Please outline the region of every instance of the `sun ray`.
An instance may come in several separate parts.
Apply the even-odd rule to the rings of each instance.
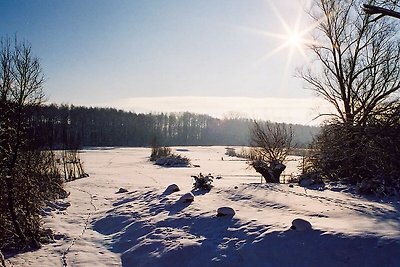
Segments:
[[[290,28],[286,21],[284,20],[280,13],[277,9],[273,2],[270,0],[268,0],[268,2],[273,12],[280,22],[283,27],[285,28],[286,32],[289,32],[290,30]]]
[[[284,73],[288,73],[290,68],[291,63],[293,56],[294,51],[294,47],[291,46],[289,50],[288,56],[287,57],[285,66],[284,71]]]
[[[267,37],[273,37],[279,39],[285,40],[286,39],[286,35],[276,33],[268,32],[267,31],[254,28],[247,27],[243,26],[236,26],[237,29],[252,33],[260,35]]]
[[[269,59],[274,56],[281,56],[284,63],[282,77],[282,88],[285,88],[285,82],[290,74],[290,71],[294,62],[300,59],[307,65],[312,61],[306,52],[306,48],[309,47],[321,45],[316,38],[313,38],[310,33],[317,27],[326,20],[326,17],[316,18],[312,21],[305,21],[304,13],[304,9],[300,8],[294,19],[293,24],[289,23],[288,20],[283,17],[276,4],[271,0],[266,0],[267,5],[273,16],[275,17],[282,29],[282,32],[273,32],[260,29],[242,26],[233,26],[238,30],[247,32],[271,39],[271,40],[280,41],[282,42],[269,51],[264,54],[254,62],[254,67],[258,68],[262,64],[263,64]],[[281,53],[287,49],[285,54]]]
[[[281,51],[288,47],[288,44],[286,43],[284,43],[279,46],[275,48],[271,51],[265,54],[255,62],[256,67],[268,59],[277,54]]]
[[[287,76],[289,73],[290,67],[292,63],[293,55],[295,48],[292,46],[289,47],[289,52],[287,58],[286,56],[286,60],[284,69],[283,76]],[[283,78],[281,80],[280,89],[283,89],[287,87],[287,79]]]
[[[299,9],[299,13],[297,15],[295,23],[295,30],[298,31],[300,30],[300,26],[303,18],[302,14],[304,13],[300,10]]]

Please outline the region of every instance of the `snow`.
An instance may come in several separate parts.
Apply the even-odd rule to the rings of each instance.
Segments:
[[[147,148],[86,149],[81,155],[85,168],[90,177],[66,183],[66,188],[71,193],[67,200],[58,202],[46,211],[49,215],[43,218],[46,226],[52,228],[57,237],[55,241],[36,251],[20,254],[7,259],[8,263],[17,266],[400,266],[400,201],[392,199],[379,200],[367,199],[338,190],[310,190],[296,185],[292,188],[285,184],[259,184],[263,179],[241,159],[225,156],[225,147],[179,147],[197,168],[164,168],[147,161],[151,151]],[[201,172],[222,177],[213,181],[213,188],[209,191],[192,191],[193,181],[192,175],[197,175]],[[312,228],[306,231],[291,230],[292,223],[296,218],[310,222]],[[236,213],[232,216],[217,217],[217,210],[222,207],[229,207]],[[284,173],[289,175],[298,171],[295,161],[291,161]],[[188,193],[194,194],[194,202],[179,202],[180,197]],[[181,189],[177,193],[167,189],[170,184],[175,184]],[[121,187],[128,192],[116,193]]]
[[[293,219],[291,229],[298,231],[307,231],[312,229],[312,227],[311,223],[306,220],[299,218]]]
[[[234,216],[235,214],[235,210],[230,207],[221,207],[217,209],[217,216]]]

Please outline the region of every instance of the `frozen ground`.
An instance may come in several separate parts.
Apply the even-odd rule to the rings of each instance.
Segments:
[[[176,152],[190,158],[199,168],[164,168],[152,165],[148,160],[150,149],[142,148],[95,150],[85,150],[82,157],[90,177],[72,182],[65,185],[71,194],[66,201],[71,204],[66,210],[64,202],[59,202],[44,219],[47,226],[53,229],[56,234],[56,241],[37,251],[21,254],[8,259],[8,264],[17,266],[215,266],[400,266],[400,202],[393,200],[377,201],[364,199],[357,196],[335,190],[318,191],[305,189],[298,186],[260,184],[260,177],[241,160],[225,156],[225,147],[186,147]],[[221,175],[222,179],[214,180],[214,188],[209,192],[194,192],[195,198],[191,204],[178,202],[180,196],[191,191],[193,180],[191,176],[199,173]],[[313,229],[309,231],[290,230],[291,222],[298,217],[307,220],[312,224]],[[232,207],[236,212],[233,218],[216,216],[216,209],[224,206]],[[174,193],[165,192],[166,186],[176,183],[182,190]],[[296,172],[296,164],[292,161],[286,173]],[[116,193],[123,186],[128,192]]]

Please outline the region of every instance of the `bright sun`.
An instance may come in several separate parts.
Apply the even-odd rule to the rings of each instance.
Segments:
[[[268,47],[266,53],[256,60],[254,64],[258,66],[266,62],[271,57],[279,55],[279,61],[274,62],[282,62],[284,66],[284,69],[282,73],[283,77],[282,82],[284,84],[295,60],[299,62],[309,63],[309,56],[306,54],[307,46],[311,46],[317,43],[313,39],[309,37],[310,33],[317,27],[319,22],[311,24],[305,24],[304,15],[301,7],[297,16],[294,21],[293,18],[289,19],[285,19],[276,7],[273,0],[266,0],[270,8],[268,12],[272,11],[277,22],[275,29],[280,29],[280,32],[272,32],[253,28],[243,27],[239,27],[240,29],[266,37],[279,42],[273,42],[278,45]]]
[[[260,58],[257,62],[258,65],[263,61],[265,61],[269,58],[287,49],[286,58],[286,69],[288,70],[289,66],[294,58],[299,56],[303,58],[304,61],[308,62],[308,58],[305,51],[306,50],[306,46],[314,43],[314,41],[307,38],[309,32],[313,30],[316,25],[308,25],[306,28],[302,22],[303,20],[302,13],[300,11],[294,24],[290,25],[289,26],[288,22],[281,14],[275,6],[272,0],[268,1],[268,2],[271,9],[275,15],[282,29],[282,33],[273,32],[269,32],[252,28],[240,27],[241,29],[274,39],[283,41],[279,45],[270,50]]]
[[[301,34],[300,34],[297,32],[289,32],[287,36],[287,40],[289,44],[289,45],[294,46],[298,48],[301,48],[302,44],[303,43]]]

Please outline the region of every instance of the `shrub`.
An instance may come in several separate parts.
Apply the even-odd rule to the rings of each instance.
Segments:
[[[172,153],[170,148],[168,147],[163,147],[153,146],[152,148],[152,152],[150,156],[150,161],[154,161],[156,165],[168,167],[186,167],[190,165],[190,161],[191,160],[186,157]]]
[[[191,176],[194,178],[193,189],[206,190],[211,190],[212,186],[213,179],[214,177],[210,174],[209,174],[205,176],[201,173],[198,174],[200,175],[195,176]]]
[[[161,158],[170,156],[171,154],[171,149],[168,147],[160,147],[154,146],[153,148],[152,146],[152,151],[150,157],[150,161],[156,161]]]
[[[156,160],[155,164],[160,166],[169,167],[186,167],[190,165],[190,159],[189,159],[186,157],[180,155],[172,154],[167,155],[169,156],[163,157],[162,157]]]
[[[49,237],[47,233],[42,227],[42,221],[40,216],[40,212],[47,202],[56,200],[58,198],[62,198],[68,196],[67,192],[63,189],[63,179],[59,170],[56,165],[54,153],[50,151],[22,151],[17,161],[15,167],[15,174],[13,177],[13,186],[15,215],[10,213],[7,204],[6,178],[0,180],[0,225],[2,225],[0,233],[0,241],[5,249],[35,248],[39,247],[41,243],[48,241]],[[15,233],[16,222],[25,240],[21,240]]]
[[[373,124],[361,126],[356,126],[337,123],[324,126],[321,133],[314,142],[310,151],[310,155],[306,157],[306,162],[304,167],[306,174],[317,174],[325,180],[342,182],[357,185],[360,193],[380,195],[395,194],[400,190],[400,137],[398,134],[400,131],[400,126],[388,126],[377,124]]]
[[[235,157],[236,155],[236,153],[235,148],[230,147],[226,147],[226,150],[225,155],[232,157]]]

